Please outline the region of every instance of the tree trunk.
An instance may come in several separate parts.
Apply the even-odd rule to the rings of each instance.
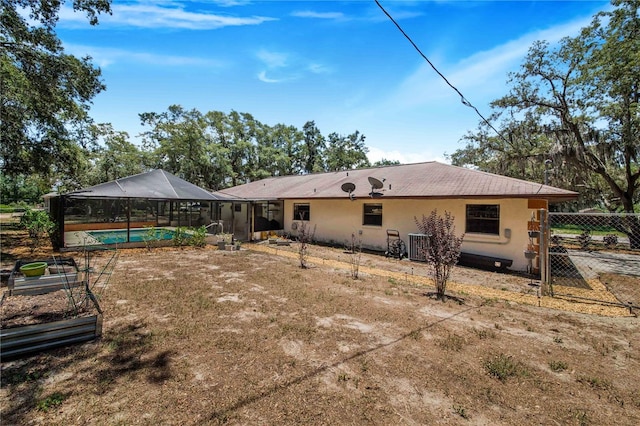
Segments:
[[[629,238],[630,246],[631,249],[640,249],[640,218],[632,216],[628,216],[626,221],[628,222],[628,230],[627,234]]]

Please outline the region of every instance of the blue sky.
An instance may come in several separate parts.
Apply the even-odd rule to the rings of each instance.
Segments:
[[[444,156],[464,147],[460,137],[477,127],[479,116],[461,103],[458,95],[434,72],[372,0],[350,1],[247,1],[243,0],[173,1],[114,1],[111,16],[102,16],[98,27],[88,25],[84,16],[64,7],[56,30],[68,52],[78,56],[90,55],[102,71],[107,90],[96,97],[90,114],[98,123],[110,122],[116,130],[128,131],[133,142],[139,142],[138,134],[144,130],[139,121],[138,113],[166,111],[172,103],[201,111],[246,112],[267,125],[282,123],[300,128],[312,119],[324,135],[334,132],[346,135],[358,130],[365,135],[371,162],[387,157],[404,163],[434,160],[444,161]],[[402,1],[380,0],[383,6],[443,74],[485,116],[490,115],[489,102],[507,93],[507,72],[516,70],[533,41],[543,39],[553,43],[565,36],[576,35],[597,11],[609,8],[608,1],[476,1],[444,0]]]

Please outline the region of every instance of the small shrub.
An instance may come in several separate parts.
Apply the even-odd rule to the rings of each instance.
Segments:
[[[588,250],[592,240],[591,234],[590,230],[586,229],[577,237],[578,241],[582,250]]]
[[[56,392],[48,397],[38,402],[37,406],[38,410],[46,412],[50,409],[60,406],[66,398],[62,393]]]
[[[479,329],[473,328],[473,331],[479,339],[495,338],[496,336],[495,332],[493,330],[487,329]]]
[[[489,359],[484,362],[484,367],[490,376],[504,382],[510,377],[521,375],[526,375],[526,371],[520,363],[514,361],[512,357],[502,354],[498,354]]]
[[[442,339],[438,344],[442,348],[449,351],[455,351],[457,352],[461,350],[464,345],[465,341],[464,337],[454,334],[449,334],[446,338]]]
[[[422,247],[418,247],[418,252],[420,256],[427,261],[431,268],[431,275],[435,285],[437,298],[441,300],[445,300],[445,295],[446,285],[452,269],[457,263],[460,254],[462,242],[464,238],[464,233],[460,236],[456,236],[455,232],[454,219],[450,212],[445,211],[444,217],[438,215],[437,210],[433,210],[428,217],[423,215],[421,220],[414,218],[419,231],[426,236],[426,242],[421,242]]]
[[[205,226],[203,226],[194,229],[191,234],[189,238],[189,244],[195,247],[206,247],[206,242],[207,232]]]
[[[596,377],[581,376],[577,378],[577,382],[589,385],[592,389],[606,390],[611,388],[611,383],[605,379],[601,379]]]
[[[158,238],[157,231],[155,227],[149,226],[150,227],[145,227],[145,231],[142,236],[142,238],[148,251],[151,251],[157,244],[159,240]]]
[[[362,253],[362,243],[361,239],[357,238],[355,233],[351,233],[351,241],[347,241],[346,248],[349,254],[349,259],[351,275],[353,279],[359,279],[359,268],[361,263]]]
[[[314,225],[313,231],[309,230],[307,222],[303,220],[301,220],[298,225],[298,243],[299,241],[298,252],[301,269],[306,269],[308,266],[308,248],[309,244],[313,241],[315,234],[316,228]]]
[[[616,247],[618,243],[618,239],[617,235],[613,234],[608,234],[603,237],[603,242],[606,248],[611,249],[612,249]]]
[[[51,238],[55,233],[57,226],[52,220],[48,212],[41,210],[34,210],[27,207],[20,221],[20,228],[28,230],[30,241],[30,249],[32,253],[40,246],[45,238]]]
[[[555,336],[553,339],[554,343],[560,344],[563,343],[563,339],[561,337]]]
[[[183,247],[188,244],[189,240],[189,236],[184,227],[176,227],[174,231],[174,235],[172,241],[173,241],[173,245],[177,247]]]
[[[576,409],[572,408],[571,411],[571,415],[576,421],[579,426],[586,426],[590,424],[590,423],[587,411],[586,411],[582,409]]]
[[[419,340],[422,336],[421,330],[417,329],[418,330],[413,330],[407,335],[414,340]]]
[[[549,364],[550,369],[555,372],[559,372],[563,371],[567,369],[567,364],[561,361],[550,361]]]
[[[463,418],[463,419],[468,420],[470,419],[470,415],[466,412],[466,410],[463,406],[459,405],[455,405],[451,408],[453,408],[454,413],[458,415]]]

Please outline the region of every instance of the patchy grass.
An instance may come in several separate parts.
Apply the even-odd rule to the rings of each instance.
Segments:
[[[431,290],[403,280],[363,273],[357,281],[349,278],[349,271],[310,262],[309,269],[301,269],[297,260],[252,251],[224,252],[213,249],[161,248],[123,251],[101,304],[105,312],[102,339],[2,364],[0,398],[3,424],[172,424],[176,425],[329,424],[530,424],[533,417],[539,424],[608,424],[613,417],[619,425],[640,424],[640,360],[636,353],[637,323],[636,318],[606,318],[499,302],[467,294],[464,305],[437,302],[425,295]],[[388,268],[403,267],[401,262],[363,255],[363,265]],[[496,274],[477,273],[476,282],[490,281]],[[571,380],[558,380],[561,366]],[[562,331],[562,346],[552,341]],[[96,270],[106,260],[96,256]],[[559,360],[571,360],[571,370]]]
[[[522,363],[514,360],[513,357],[500,353],[501,354],[494,355],[484,361],[483,365],[488,374],[492,377],[496,378],[502,382],[505,382],[508,378],[518,376],[525,376],[529,373]]]
[[[568,367],[566,363],[561,361],[550,361],[549,364],[550,369],[555,372],[560,372],[565,371]]]

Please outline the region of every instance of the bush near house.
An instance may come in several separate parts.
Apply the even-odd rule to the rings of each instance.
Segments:
[[[431,273],[436,289],[436,295],[439,300],[444,300],[447,281],[448,281],[452,267],[455,266],[459,258],[464,234],[460,236],[456,236],[455,232],[454,219],[450,212],[445,211],[444,216],[439,216],[436,209],[431,212],[429,216],[423,215],[421,220],[414,218],[420,233],[427,235],[426,241],[423,246],[418,248],[421,255],[431,267]]]

